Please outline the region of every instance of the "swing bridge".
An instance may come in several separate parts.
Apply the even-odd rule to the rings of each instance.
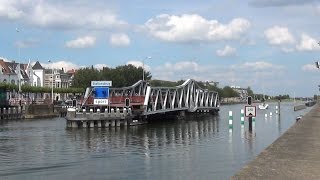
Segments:
[[[177,116],[175,117],[183,116],[187,113],[210,113],[214,114],[218,113],[220,104],[219,101],[219,96],[217,92],[201,88],[195,80],[189,79],[180,85],[173,87],[153,87],[148,82],[140,80],[133,85],[128,87],[118,88],[106,88],[109,90],[102,91],[102,94],[106,95],[107,99],[95,99],[98,89],[94,87],[87,88],[85,95],[81,103],[81,106],[68,109],[66,116],[68,127],[102,127],[126,125],[131,125],[135,122],[148,120],[151,117],[159,117],[163,118],[172,115]],[[97,104],[97,100],[104,103]],[[101,89],[100,87],[99,93],[101,93]]]

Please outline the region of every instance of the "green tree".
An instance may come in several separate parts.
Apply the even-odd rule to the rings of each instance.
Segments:
[[[74,76],[72,87],[85,88],[90,86],[91,82],[91,81],[95,81],[100,80],[101,75],[100,77],[99,71],[91,66],[91,68],[82,68],[77,71]]]
[[[249,87],[247,88],[248,96],[254,97],[254,94],[251,88]]]
[[[221,96],[224,97],[239,97],[239,94],[233,89],[229,86],[226,86],[222,89],[223,91]]]

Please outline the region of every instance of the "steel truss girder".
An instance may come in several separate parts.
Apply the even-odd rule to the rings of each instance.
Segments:
[[[195,80],[188,79],[181,85],[174,87],[152,87],[145,81],[141,80],[131,86],[122,88],[110,88],[110,97],[125,97],[140,96],[144,97],[144,101],[142,105],[144,106],[143,113],[146,114],[152,114],[172,111],[184,109],[190,112],[194,112],[200,109],[207,109],[207,110],[219,108],[219,96],[217,92],[213,91],[209,91],[200,87]]]

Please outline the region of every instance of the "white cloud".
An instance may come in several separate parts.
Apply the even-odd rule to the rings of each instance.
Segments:
[[[114,46],[126,46],[130,45],[130,39],[126,34],[122,33],[117,33],[119,34],[113,34],[110,36],[109,43]]]
[[[145,61],[144,65],[142,61],[131,60],[133,61],[129,61],[126,63],[127,65],[132,64],[134,66],[139,68],[140,67],[145,67],[143,68],[147,71],[150,71],[151,69],[151,67],[150,66],[146,64],[146,63]]]
[[[277,45],[292,44],[296,41],[295,40],[293,36],[286,27],[275,26],[273,27],[268,29],[264,31],[264,35],[267,40],[268,40],[269,44],[273,45]]]
[[[152,36],[161,40],[171,42],[183,42],[206,41],[229,40],[238,39],[249,30],[251,23],[247,19],[241,18],[237,18],[233,19],[230,23],[226,24],[222,24],[215,20],[208,20],[199,15],[195,14],[184,14],[180,16],[170,15],[166,14],[162,14],[148,20],[145,24],[146,28]]]
[[[105,67],[111,67],[109,65],[105,64],[97,64],[93,66],[95,67],[94,68],[101,70]]]
[[[318,51],[320,50],[320,46],[317,41],[313,38],[306,34],[302,34],[301,36],[301,40],[299,44],[296,47],[297,50],[302,51]]]
[[[85,37],[80,37],[74,40],[73,40],[66,42],[65,46],[69,48],[86,48],[94,46],[96,41],[96,38],[92,36],[83,36]]]
[[[230,66],[221,66],[204,64],[200,64],[196,62],[188,61],[182,61],[175,63],[166,63],[157,67],[152,69],[152,75],[154,79],[158,79],[175,81],[183,79],[189,79],[189,78],[201,81],[216,81],[220,82],[221,86],[229,85],[239,85],[242,87],[260,87],[264,81],[266,88],[270,84],[275,83],[276,78],[277,82],[282,81],[281,77],[284,77],[285,67],[263,61],[251,62],[247,62],[242,64],[238,64]]]
[[[17,8],[18,2],[16,1],[1,0],[0,3],[0,17],[7,18],[5,19],[11,20],[15,20],[21,18],[23,16],[23,12]]]
[[[307,64],[301,67],[303,68],[300,68],[304,71],[309,72],[314,72],[319,71],[319,69],[315,67],[317,66],[314,64]]]
[[[238,65],[233,65],[232,68],[235,69],[243,70],[248,71],[267,71],[283,69],[284,67],[280,65],[275,65],[268,62],[262,61],[259,61],[255,62],[245,62],[244,64]]]
[[[49,62],[43,63],[40,64],[45,68],[51,69],[52,68],[60,69],[64,68],[65,71],[73,69],[77,69],[81,68],[77,65],[69,61],[61,60],[56,60],[58,61],[53,60],[52,63],[47,63]],[[33,65],[35,63],[34,61]]]
[[[236,49],[231,47],[228,45],[227,45],[223,48],[225,49],[217,50],[216,53],[218,56],[230,56],[235,54],[236,50]]]
[[[64,29],[74,29],[78,28],[91,29],[98,29],[111,28],[122,27],[127,25],[127,23],[123,21],[118,19],[116,15],[105,5],[97,6],[91,3],[86,2],[70,1],[61,3],[56,1],[52,4],[50,1],[36,0],[22,0],[24,1],[16,0],[0,0],[0,17],[10,20],[19,20],[26,23],[36,26],[45,28]]]

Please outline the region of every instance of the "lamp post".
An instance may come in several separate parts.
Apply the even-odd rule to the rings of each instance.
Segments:
[[[52,68],[51,66],[52,74],[52,79],[51,90],[51,94],[52,104],[53,102],[53,62],[50,60],[47,61],[50,63],[52,63]]]
[[[144,63],[145,59],[151,59],[151,57],[149,56],[145,58],[144,57],[142,66],[143,72],[142,76],[143,74],[142,78],[143,76],[142,80],[144,81],[145,80],[144,73]]]
[[[21,80],[20,76],[21,76],[20,64],[19,60],[20,62],[20,57],[21,51],[20,53],[21,49],[20,51],[20,45],[21,44],[17,43],[18,49],[18,63],[16,69],[18,70],[17,74],[18,78],[18,87],[19,101],[21,100],[21,94],[20,96],[21,90]],[[16,30],[16,31],[18,35],[20,31],[17,27]]]

